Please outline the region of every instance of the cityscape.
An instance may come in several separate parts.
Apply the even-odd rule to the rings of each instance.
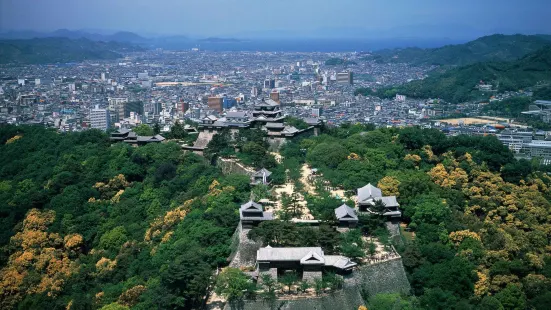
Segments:
[[[350,310],[461,309],[546,310],[551,308],[551,28],[548,17],[551,5],[543,0],[498,2],[368,1],[315,2],[311,0],[265,4],[250,0],[163,1],[158,3],[136,0],[77,2],[65,0],[0,0],[0,287],[0,309],[128,310],[133,309],[285,310],[345,309]]]

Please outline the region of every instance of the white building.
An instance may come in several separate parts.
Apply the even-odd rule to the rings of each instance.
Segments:
[[[99,108],[99,105],[96,105],[95,108],[91,109],[90,112],[90,127],[94,129],[99,129],[105,131],[110,128],[110,116],[109,111],[110,110],[106,109]]]

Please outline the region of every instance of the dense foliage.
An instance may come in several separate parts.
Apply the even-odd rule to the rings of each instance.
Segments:
[[[94,130],[78,133],[61,134],[38,127],[0,127],[0,157],[3,161],[0,171],[0,213],[2,256],[0,260],[0,308],[5,309],[17,308],[26,309],[88,309],[95,308],[118,309],[196,308],[201,304],[214,269],[225,264],[230,252],[231,237],[237,224],[239,203],[247,199],[250,191],[248,178],[222,177],[216,169],[195,154],[184,155],[176,143],[152,144],[136,148],[122,143],[111,145],[106,134]]]
[[[475,87],[481,83],[492,84],[497,91],[517,91],[527,87],[531,87],[541,82],[549,82],[551,74],[551,47],[546,47],[515,61],[509,62],[483,62],[456,68],[444,72],[436,71],[423,80],[416,80],[400,86],[380,90],[375,94],[381,97],[394,97],[397,93],[417,98],[441,98],[452,103],[458,103],[475,100],[488,100],[494,93],[490,91],[480,91]],[[358,89],[355,94],[374,95],[370,90]]]
[[[384,50],[375,53],[372,58],[383,63],[396,62],[410,63],[416,65],[469,65],[477,62],[490,61],[509,61],[517,59],[551,44],[551,36],[527,35],[503,35],[497,34],[479,38],[464,44],[453,45],[449,45],[437,48],[430,48],[426,49],[416,48],[409,48],[390,50]]]
[[[67,63],[88,60],[116,59],[123,57],[119,52],[126,50],[133,51],[138,48],[123,43],[111,42],[92,41],[84,38],[73,40],[65,38],[35,38],[27,40],[0,40],[0,64],[14,63],[23,64]]]
[[[495,115],[509,117],[517,117],[521,116],[521,112],[528,110],[528,107],[532,102],[531,98],[527,97],[517,97],[515,98],[509,98],[502,101],[497,101],[491,102],[487,105],[483,107],[482,111],[491,115]]]
[[[366,296],[369,308],[380,309],[548,309],[551,301],[551,274],[548,269],[551,262],[550,226],[551,204],[551,177],[538,171],[539,167],[528,162],[515,160],[510,152],[494,137],[471,137],[467,136],[447,137],[435,130],[424,130],[416,128],[370,130],[357,125],[327,131],[325,135],[288,144],[285,149],[301,148],[306,150],[305,156],[290,152],[298,160],[304,160],[321,170],[324,179],[351,191],[368,183],[377,184],[386,195],[396,195],[403,211],[403,220],[409,227],[410,232],[402,232],[401,238],[391,240],[401,254],[413,291],[413,298],[394,295]],[[310,206],[315,204],[314,212],[328,212],[337,205],[337,201],[317,201],[312,197],[307,197]],[[354,249],[348,249],[350,255],[354,255]],[[372,229],[382,226],[379,221]],[[343,243],[337,248],[342,253]]]
[[[176,143],[167,143],[133,147],[123,144],[110,144],[106,135],[98,131],[62,134],[39,127],[0,126],[0,156],[4,161],[0,169],[0,243],[3,250],[0,259],[0,308],[43,309],[188,309],[201,307],[207,287],[214,284],[212,276],[215,268],[224,266],[231,251],[231,238],[237,224],[239,203],[248,200],[251,190],[248,177],[236,175],[221,176],[219,171],[207,161],[193,154],[184,155]],[[310,211],[324,222],[318,230],[276,221],[264,223],[250,232],[251,238],[276,246],[321,246],[328,253],[338,253],[355,258],[364,257],[362,233],[375,234],[384,245],[392,241],[400,253],[412,287],[412,296],[384,295],[366,296],[369,309],[549,309],[551,302],[551,178],[531,162],[515,160],[510,152],[494,137],[444,136],[440,131],[415,128],[373,130],[371,126],[345,125],[338,128],[325,128],[321,136],[301,138],[289,142],[282,148],[283,164],[275,166],[288,168],[287,177],[292,180],[300,178],[300,165],[305,162],[319,169],[325,180],[350,192],[368,183],[376,184],[387,195],[396,195],[403,211],[403,221],[410,229],[398,238],[389,238],[382,218],[360,217],[360,229],[341,234],[332,230],[330,215],[341,202],[324,190],[325,184],[316,185],[317,196],[305,195]],[[261,293],[239,270],[227,269],[217,281],[216,289],[224,296],[238,300],[258,293],[273,302],[274,287],[266,281]],[[264,137],[251,130],[224,142],[240,149],[253,142],[265,148]],[[286,291],[306,289],[290,274],[280,280]],[[285,198],[283,212],[295,212],[291,198]],[[314,283],[316,293],[321,293],[329,283]]]

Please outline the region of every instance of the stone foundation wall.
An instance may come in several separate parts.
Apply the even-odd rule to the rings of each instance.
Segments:
[[[245,166],[240,163],[230,159],[218,158],[216,164],[222,171],[223,175],[234,174],[240,174],[250,176],[254,173],[254,170]]]
[[[255,266],[256,262],[256,258],[257,250],[261,248],[261,243],[248,239],[247,235],[250,229],[244,229],[240,223],[239,223],[237,231],[239,238],[237,249],[236,253],[231,258],[230,267],[236,268],[245,267]]]
[[[303,274],[302,281],[308,281],[312,283],[314,283],[315,279],[322,279],[322,272],[320,271],[303,271]]]
[[[385,261],[375,264],[361,267],[353,271],[353,280],[357,285],[366,290],[370,296],[382,293],[396,293],[409,294],[411,289],[400,257],[392,260]]]

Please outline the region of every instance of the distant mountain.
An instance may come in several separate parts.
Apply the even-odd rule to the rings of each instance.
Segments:
[[[397,93],[417,98],[441,98],[449,102],[457,103],[481,99],[487,99],[494,93],[487,91],[480,91],[476,88],[481,82],[485,84],[492,84],[494,89],[500,92],[505,91],[514,91],[535,85],[541,82],[551,82],[551,47],[547,46],[520,59],[508,62],[481,62],[444,71],[436,71],[424,80],[418,80],[399,86],[380,90],[375,93],[368,89],[357,89],[356,94],[375,95],[382,97],[394,97]]]
[[[141,50],[141,48],[122,43],[114,42],[102,42],[89,40],[84,38],[80,39],[56,38],[37,38],[26,40],[0,40],[0,63],[5,64],[9,63],[26,64],[60,63],[75,62],[86,60],[94,60],[115,59],[123,57],[119,52]]]
[[[138,35],[134,33],[130,32],[121,31],[108,36],[106,36],[107,41],[125,42],[128,43],[138,43],[145,42],[149,39],[147,39]]]
[[[208,43],[237,43],[242,42],[241,40],[233,38],[222,38],[214,37],[210,37],[208,38],[207,38],[199,40],[199,42]]]
[[[438,48],[423,49],[419,48],[410,48],[389,50],[385,50],[374,53],[372,57],[380,62],[397,62],[428,65],[466,65],[484,61],[507,61],[517,59],[527,54],[551,45],[551,36],[547,35],[497,35],[486,36],[464,44],[452,45],[448,45]]]
[[[109,42],[111,41],[129,43],[145,43],[149,40],[131,32],[125,32],[123,31],[112,34],[107,34],[91,33],[86,31],[62,29],[59,29],[55,31],[45,33],[30,31],[20,31],[0,33],[0,39],[30,39],[37,38],[60,37],[71,39],[79,39],[83,38],[94,41],[102,41]]]

